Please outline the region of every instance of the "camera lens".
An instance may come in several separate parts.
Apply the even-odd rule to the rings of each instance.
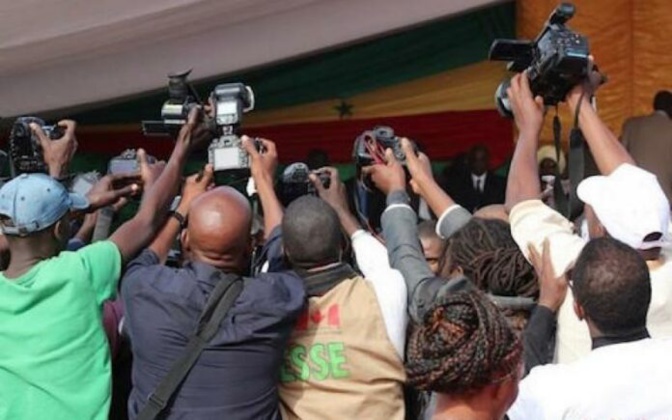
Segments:
[[[514,118],[511,110],[510,103],[508,96],[507,91],[510,85],[510,80],[504,80],[498,87],[495,93],[495,103],[498,111],[503,117],[508,118]]]

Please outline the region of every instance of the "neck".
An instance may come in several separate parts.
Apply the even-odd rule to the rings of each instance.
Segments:
[[[592,346],[592,350],[602,347],[615,344],[619,344],[642,340],[650,337],[648,330],[645,325],[640,327],[631,329],[632,330],[608,334],[599,330],[590,319],[586,319],[586,320],[591,338]]]
[[[31,252],[23,252],[12,250],[10,250],[10,261],[8,266],[4,273],[6,278],[17,278],[28,272],[33,267],[40,262],[56,255],[56,252],[47,252],[42,249],[43,253],[38,249]]]
[[[435,394],[437,397],[437,402],[436,409],[431,420],[499,420],[493,412],[492,407],[492,403],[487,401],[478,394],[473,395],[468,398],[457,397],[444,394]]]

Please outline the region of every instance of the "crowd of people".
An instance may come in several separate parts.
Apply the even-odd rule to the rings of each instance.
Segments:
[[[314,192],[283,204],[275,184],[279,149],[271,140],[242,137],[242,146],[249,155],[255,202],[231,186],[215,185],[212,165],[182,179],[187,158],[211,139],[202,127],[203,111],[193,108],[168,160],[150,163],[142,150],[138,151],[139,173],[105,175],[85,196],[70,192],[61,182],[77,149],[75,122],[61,121],[65,134],[53,141],[36,124],[30,126],[42,149],[48,173],[21,174],[0,187],[0,220],[4,268],[0,276],[0,419],[466,419],[672,419],[672,325],[672,255],[669,248],[670,210],[667,154],[651,153],[646,139],[662,129],[671,137],[672,93],[656,96],[655,129],[640,119],[626,124],[622,143],[601,120],[589,101],[598,87],[589,80],[576,86],[564,100],[577,118],[600,175],[585,178],[576,189],[585,211],[571,221],[548,200],[554,185],[546,178],[566,172],[565,158],[539,143],[546,112],[542,100],[533,97],[525,72],[515,76],[508,91],[518,135],[507,181],[489,170],[487,148],[476,147],[466,156],[467,170],[439,181],[433,176],[430,160],[406,138],[400,139],[405,163],[388,149],[383,163],[358,168],[356,180],[347,182],[317,154],[309,160]],[[92,230],[101,209],[118,209],[130,200],[140,201],[137,213],[105,238],[92,241]],[[362,210],[374,195],[382,197],[377,216]],[[178,264],[166,264],[177,239],[181,256]]]

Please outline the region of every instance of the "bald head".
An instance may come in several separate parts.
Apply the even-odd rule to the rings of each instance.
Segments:
[[[186,234],[183,240],[183,246],[191,259],[205,262],[220,268],[245,268],[249,254],[250,235],[252,216],[250,205],[246,198],[236,190],[230,187],[218,187],[203,194],[192,202],[189,212],[189,220]]]

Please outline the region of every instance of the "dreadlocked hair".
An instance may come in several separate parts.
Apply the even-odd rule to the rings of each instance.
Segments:
[[[537,297],[539,292],[537,277],[534,268],[529,264],[511,236],[510,225],[502,220],[474,218],[453,235],[441,261],[440,272],[445,276],[456,267],[461,267],[466,277],[472,280],[479,289],[495,295],[510,296]]]
[[[490,384],[500,382],[516,373],[522,360],[522,344],[496,306],[479,290],[474,289],[450,294],[442,298],[425,314],[422,324],[417,325],[409,339],[407,355],[406,370],[409,385],[419,389],[447,394],[463,394],[477,391]]]

